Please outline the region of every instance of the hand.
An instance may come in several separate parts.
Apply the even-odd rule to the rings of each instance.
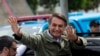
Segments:
[[[76,34],[75,29],[71,26],[68,25],[66,28],[66,38],[73,41],[77,39],[78,37]]]
[[[21,30],[20,29],[18,25],[16,17],[10,16],[8,20],[9,24],[10,23],[12,30],[15,34],[19,34],[17,33]]]

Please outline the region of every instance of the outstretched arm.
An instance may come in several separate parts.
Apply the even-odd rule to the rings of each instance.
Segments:
[[[29,34],[25,33],[26,32],[21,32],[20,27],[18,25],[16,17],[10,16],[8,20],[11,26],[12,30],[14,33],[13,35],[15,38],[17,40],[29,47],[35,49],[40,42],[39,41],[41,40],[40,35],[36,35],[38,36],[31,34],[33,35]],[[37,38],[38,37],[40,38]],[[31,44],[30,45],[30,43],[31,43]]]
[[[16,35],[20,37],[21,36],[20,27],[18,25],[16,17],[10,16],[8,20],[9,24],[10,23],[12,30]]]

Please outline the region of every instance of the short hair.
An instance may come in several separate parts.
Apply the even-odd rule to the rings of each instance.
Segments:
[[[1,36],[0,37],[0,50],[2,53],[3,48],[6,47],[10,48],[11,47],[13,42],[16,42],[17,44],[16,40],[9,36],[5,35]]]
[[[57,13],[56,13],[52,14],[52,15],[49,19],[48,21],[50,25],[51,22],[53,17],[57,17],[57,18],[62,20],[66,23],[64,24],[67,25],[67,20],[65,16],[61,14]]]
[[[93,19],[90,23],[90,27],[95,26],[99,26],[100,25],[98,21],[94,20]]]

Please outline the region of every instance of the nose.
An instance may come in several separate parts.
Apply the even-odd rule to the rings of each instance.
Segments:
[[[55,30],[59,30],[59,28],[60,27],[56,26]]]

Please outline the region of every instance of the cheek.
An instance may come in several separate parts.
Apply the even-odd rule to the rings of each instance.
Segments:
[[[95,28],[91,28],[91,30],[95,30]]]
[[[14,51],[10,50],[9,55],[12,56],[15,54]]]
[[[9,56],[11,56],[11,52],[9,50],[8,55]]]
[[[49,30],[51,30],[55,28],[50,25],[49,28]]]

